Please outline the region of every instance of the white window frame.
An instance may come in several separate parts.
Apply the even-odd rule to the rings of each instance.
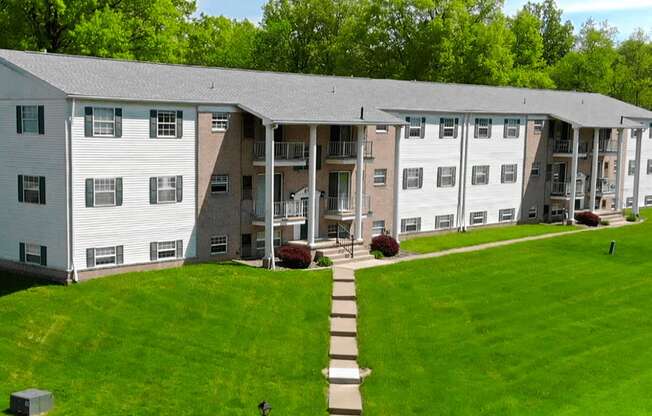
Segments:
[[[534,133],[539,134],[540,134],[543,132],[544,120],[533,120],[533,129]]]
[[[177,112],[173,110],[157,110],[157,138],[177,138]],[[170,119],[161,121],[162,116],[165,117],[167,116]],[[162,132],[166,133],[168,134],[162,134]]]
[[[505,127],[506,131],[506,135],[505,133],[506,138],[518,138],[519,136],[520,121],[519,119],[511,118],[507,118],[507,123]]]
[[[440,230],[445,229],[449,229],[453,228],[454,222],[454,214],[449,214],[445,215],[439,215],[435,217],[435,229]]]
[[[30,264],[41,265],[41,250],[42,246],[37,244],[29,243],[25,243],[25,262]]]
[[[116,184],[115,178],[93,178],[93,204],[95,207],[114,206],[116,205]],[[113,194],[113,203],[98,203],[98,194]],[[113,188],[113,190],[106,190],[98,191],[102,184],[102,181],[109,181],[108,186]]]
[[[538,161],[534,161],[531,167],[530,176],[533,177],[538,177],[540,176],[541,168],[541,163]]]
[[[491,127],[490,118],[477,118],[477,138],[482,139],[487,139],[491,137],[489,136]]]
[[[93,249],[94,253],[94,261],[96,267],[104,267],[118,264],[117,263],[117,246],[110,246],[108,247],[101,247]],[[108,250],[110,254],[98,254],[98,250]],[[100,262],[104,259],[110,259],[113,258],[113,261],[108,261],[104,263]],[[112,253],[109,251],[112,250]]]
[[[647,159],[647,175],[651,175],[652,173],[652,159]]]
[[[518,173],[517,175],[518,169],[518,164],[505,164],[501,166],[502,171],[501,178],[501,183],[506,184],[516,183],[517,181]]]
[[[210,255],[217,255],[226,254],[228,251],[228,235],[218,235],[216,236],[212,236],[210,240]],[[218,249],[223,246],[223,248],[219,250],[213,250]]]
[[[446,188],[455,186],[455,175],[456,167],[452,166],[447,166],[443,167],[439,167],[437,171],[438,177],[437,183],[437,187],[441,187]]]
[[[442,138],[447,139],[451,139],[455,137],[455,118],[453,117],[445,117],[440,121],[443,121],[442,132]]]
[[[470,215],[470,225],[472,226],[481,225],[485,225],[487,222],[487,211],[477,211],[475,212],[471,212]],[[479,218],[480,222],[476,222]]]
[[[412,232],[419,232],[420,230],[419,223],[420,225],[420,217],[413,217],[409,218],[406,218],[402,220],[405,221],[405,227],[403,232],[407,233]]]
[[[158,176],[157,179],[157,204],[177,203],[177,176]],[[161,200],[161,192],[168,192],[170,191],[174,191],[172,199],[168,200]],[[164,188],[162,185],[162,180],[163,183],[168,182]]]
[[[23,202],[31,204],[41,204],[40,197],[40,177],[31,175],[23,175]],[[29,200],[27,196],[29,192],[36,192],[36,201]]]
[[[157,243],[157,260],[175,258],[177,257],[176,250],[176,241],[162,241]],[[173,254],[168,256],[166,253]]]
[[[93,110],[92,122],[93,136],[96,137],[115,137],[115,108],[99,107],[94,107]],[[112,114],[112,118],[110,121],[104,120],[96,120],[96,118],[98,111],[110,111]],[[111,133],[100,133],[103,127],[107,128],[110,124]]]
[[[419,189],[420,177],[420,168],[405,168],[407,173],[406,174],[406,189]],[[412,182],[416,181],[417,182],[412,185],[411,184],[411,180]]]
[[[514,221],[515,217],[515,209],[513,208],[508,208],[506,209],[500,209],[499,212],[499,222],[510,222]]]
[[[212,112],[211,119],[211,126],[212,132],[224,132],[228,129],[229,125],[230,114],[226,112]]]
[[[38,105],[22,105],[21,108],[21,134],[31,134],[35,135],[39,133],[38,116]],[[26,109],[34,110],[33,117],[27,118],[25,115],[26,113]],[[34,130],[32,131],[26,128],[26,121],[34,124]]]
[[[528,210],[528,217],[529,219],[533,219],[538,218],[538,207],[536,206],[531,206]]]
[[[646,195],[644,201],[645,207],[652,206],[652,195]]]
[[[210,185],[212,194],[219,194],[228,193],[230,189],[230,182],[228,174],[218,174],[211,176],[211,181]],[[214,190],[213,186],[223,186],[226,190]]]
[[[386,186],[387,169],[374,169],[373,185],[376,186]],[[382,180],[379,183],[378,179]]]
[[[625,202],[626,208],[632,208],[633,206],[634,198],[632,197],[627,197]]]
[[[551,207],[550,215],[554,217],[561,216],[562,216],[564,212],[564,208],[562,205],[554,204]]]
[[[256,233],[256,237],[255,246],[258,251],[264,250],[265,246],[265,231],[260,231]],[[282,243],[281,229],[274,229],[274,247],[280,247]]]
[[[410,125],[408,126],[409,132],[408,137],[411,138],[421,138],[421,133],[425,126],[423,122],[422,117],[410,117]],[[418,125],[415,124],[415,122],[418,122]],[[412,133],[417,133],[415,134]]]
[[[472,185],[488,185],[489,183],[490,165],[475,165],[472,169],[472,175],[473,173],[472,181]],[[480,179],[481,178],[484,180],[480,181]]]
[[[372,224],[372,237],[378,236],[383,234],[385,230],[385,220],[374,220]]]
[[[388,133],[388,125],[376,125],[375,128],[375,132],[380,134],[384,134]]]

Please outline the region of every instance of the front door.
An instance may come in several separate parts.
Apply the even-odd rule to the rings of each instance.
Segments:
[[[299,239],[302,240],[307,240],[308,236],[308,226],[307,221],[300,225],[300,234]],[[304,211],[303,215],[307,218],[308,198],[301,198],[302,206],[304,207]]]
[[[329,210],[334,210],[339,212],[351,210],[350,201],[350,172],[346,171],[340,172],[329,172],[329,200],[328,204]]]

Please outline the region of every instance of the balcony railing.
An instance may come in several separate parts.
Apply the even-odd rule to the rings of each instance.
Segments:
[[[606,153],[614,153],[618,152],[618,143],[616,140],[604,139],[600,139],[599,142],[599,152]]]
[[[302,217],[307,217],[307,200],[301,200],[297,201],[293,200],[287,201],[275,201],[273,207],[275,219],[282,219]],[[265,218],[265,204],[255,204],[254,209],[254,213],[255,217],[260,219]]]
[[[571,190],[571,182],[551,182],[551,189],[550,194],[553,196],[561,196],[565,197],[570,196]],[[576,197],[580,197],[584,195],[584,189],[582,181],[578,180],[576,186]]]
[[[306,159],[305,142],[274,142],[274,156],[275,160],[296,161],[305,161]],[[266,144],[264,141],[256,141],[254,144],[254,158],[260,160],[265,159],[266,151],[265,152]]]
[[[357,157],[357,141],[331,141],[328,145],[328,157],[335,158],[353,158]],[[365,140],[364,145],[364,158],[371,158],[373,154],[372,147],[373,143]]]
[[[614,194],[616,190],[616,183],[603,178],[598,181],[596,190],[599,195]]]
[[[350,213],[355,211],[355,196],[348,197],[328,197],[327,202],[327,210],[332,213]],[[370,202],[371,200],[369,195],[363,195],[362,202],[363,200],[362,211],[364,214],[370,211],[371,204]]]
[[[553,152],[556,153],[568,154],[572,154],[573,149],[571,140],[555,140],[553,143]],[[578,153],[587,153],[588,149],[588,143],[584,142],[580,142],[578,148]]]

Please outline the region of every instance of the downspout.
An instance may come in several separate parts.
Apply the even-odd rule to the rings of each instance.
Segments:
[[[529,116],[526,114],[524,114],[525,122],[525,128],[523,154],[523,163],[522,184],[520,210],[518,217],[523,221],[524,210],[523,209],[524,199],[525,195],[526,181],[525,182],[527,171],[526,167],[527,157],[528,142],[529,120]],[[534,158],[536,160],[536,151]],[[537,216],[538,214],[538,206],[537,209]],[[529,180],[529,174],[528,176],[528,182]],[[534,164],[534,160],[532,161]]]
[[[462,156],[463,163],[461,187],[461,195],[460,200],[461,208],[459,216],[458,216],[460,227],[459,231],[466,232],[466,193],[468,154],[468,148],[469,126],[470,114],[466,113],[464,117],[465,120],[464,125],[462,141]]]
[[[66,165],[65,171],[66,195],[67,202],[66,207],[67,238],[68,242],[68,247],[67,272],[69,276],[72,275],[73,282],[77,283],[79,279],[74,263],[73,225],[73,211],[72,206],[73,202],[72,191],[72,135],[73,123],[75,112],[75,98],[72,98],[70,108],[71,112],[66,123],[65,141]]]
[[[197,104],[195,107],[195,161],[194,165],[195,169],[195,228],[196,232],[194,233],[195,243],[195,259],[198,260],[199,258],[199,243],[198,239],[199,233],[199,202],[200,204],[199,195],[200,186],[199,183],[199,148],[200,144],[199,135],[199,124],[200,120],[199,113],[199,107]]]
[[[458,184],[458,194],[457,205],[456,222],[458,231],[461,231],[462,223],[461,217],[462,213],[462,192],[464,177],[464,137],[466,126],[466,122],[467,114],[463,114],[462,119],[462,128],[460,136],[460,146],[459,161]]]

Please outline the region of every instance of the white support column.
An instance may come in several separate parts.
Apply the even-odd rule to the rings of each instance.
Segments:
[[[394,163],[394,173],[393,208],[392,235],[398,242],[401,230],[400,225],[399,199],[401,186],[401,177],[402,173],[400,169],[400,141],[404,134],[402,125],[395,125],[395,140]]]
[[[317,155],[317,125],[310,125],[309,138],[309,161],[308,188],[309,192],[308,205],[308,216],[307,220],[308,230],[307,237],[309,246],[313,248],[315,241],[317,224],[316,217],[317,210],[316,203],[316,167],[317,163],[316,159]]]
[[[590,208],[591,212],[595,212],[598,179],[598,171],[599,149],[599,129],[595,127],[594,131],[593,146],[593,157],[592,162],[591,181],[592,179],[590,194],[590,201],[591,205]]]
[[[622,181],[623,177],[622,172],[625,165],[623,162],[623,143],[624,131],[621,127],[618,131],[617,143],[616,172],[616,178],[615,201],[615,210],[618,211],[622,210],[623,192]]]
[[[274,240],[274,152],[274,130],[275,126],[271,125],[265,125],[265,156],[266,160],[265,167],[265,251],[264,266],[270,269],[275,269]]]
[[[571,186],[569,206],[569,211],[568,219],[570,223],[574,223],[575,206],[577,190],[577,175],[578,163],[579,141],[579,127],[573,126],[572,149],[571,177]]]
[[[639,215],[640,208],[639,205],[640,176],[641,174],[641,158],[642,136],[642,132],[641,128],[636,130],[632,130],[632,134],[636,134],[636,142],[635,165],[634,187],[633,194],[633,200],[632,213],[635,215]]]
[[[364,186],[363,176],[364,170],[364,144],[366,132],[366,127],[361,125],[357,129],[357,146],[356,177],[356,186],[355,217],[355,230],[354,234],[357,241],[363,241],[362,228],[363,196]]]

